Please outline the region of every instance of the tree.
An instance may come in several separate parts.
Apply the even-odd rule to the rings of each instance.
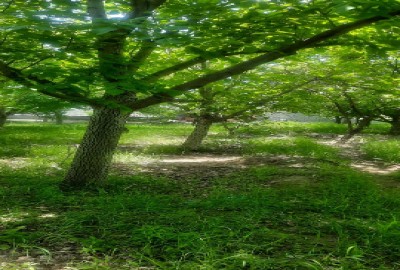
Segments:
[[[308,74],[320,75],[322,76],[307,87],[291,94],[288,98],[278,105],[288,110],[312,114],[318,114],[330,117],[334,116],[344,120],[348,127],[348,134],[343,137],[344,141],[361,132],[374,120],[392,123],[392,132],[396,131],[397,114],[400,113],[398,109],[400,98],[398,92],[399,88],[395,65],[390,64],[393,60],[392,52],[382,51],[371,51],[360,49],[354,50],[348,49],[337,49],[333,51],[326,51],[318,56],[314,55],[310,56],[316,58],[314,62],[303,62],[298,68],[307,71]]]
[[[222,123],[232,136],[235,129],[241,124],[250,122],[259,119],[262,115],[271,110],[271,106],[278,97],[291,92],[317,79],[304,76],[303,81],[294,81],[290,78],[294,75],[293,71],[281,64],[274,64],[267,69],[262,68],[258,68],[250,72],[209,85],[201,88],[197,91],[190,91],[184,95],[181,99],[177,99],[178,105],[187,115],[194,119],[194,130],[185,141],[183,145],[185,150],[198,150],[212,125],[216,123]]]
[[[93,184],[99,184],[105,181],[112,157],[127,118],[132,111],[172,100],[179,94],[246,72],[259,66],[294,54],[303,49],[326,45],[330,42],[352,42],[360,35],[373,34],[379,36],[387,35],[388,31],[397,32],[394,18],[400,14],[400,3],[390,0],[380,4],[370,0],[361,5],[356,1],[239,1],[199,0],[195,1],[181,0],[141,0],[104,2],[100,0],[87,0],[85,5],[81,1],[65,0],[39,1],[13,1],[2,2],[0,62],[0,74],[37,92],[64,100],[92,105],[94,111],[85,134],[61,186],[68,188],[80,188]],[[206,61],[226,63],[223,69],[205,72],[189,72],[188,68]],[[375,24],[379,31],[354,31]],[[343,36],[352,31],[352,35]]]

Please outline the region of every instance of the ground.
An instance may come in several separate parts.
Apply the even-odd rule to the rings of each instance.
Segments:
[[[364,134],[344,143],[340,142],[341,134],[307,132],[302,134],[273,134],[268,136],[238,135],[239,139],[223,139],[215,145],[207,141],[204,149],[195,153],[182,153],[176,146],[176,131],[174,126],[174,136],[158,137],[157,147],[142,138],[123,138],[113,165],[110,178],[112,185],[96,193],[61,194],[54,183],[63,174],[76,146],[76,141],[67,142],[68,147],[56,148],[46,145],[48,140],[38,141],[29,148],[12,148],[19,155],[11,155],[5,150],[0,161],[4,174],[0,179],[3,186],[2,194],[3,202],[0,227],[6,231],[0,238],[0,266],[4,269],[55,269],[59,270],[76,269],[379,269],[400,269],[396,259],[399,250],[396,218],[400,216],[398,163],[374,156],[368,157],[370,144],[392,140],[384,135]],[[216,132],[211,137],[211,141],[218,140],[220,132]],[[61,152],[59,158],[51,158],[56,152]]]
[[[230,150],[218,153],[185,153],[170,155],[161,155],[155,158],[129,164],[123,163],[114,163],[113,172],[117,174],[126,175],[139,172],[165,177],[175,180],[189,179],[192,178],[206,180],[211,178],[222,177],[254,166],[271,165],[306,168],[314,161],[318,161],[334,163],[334,161],[321,159],[315,160],[309,157],[279,155],[261,156],[226,154]],[[365,160],[361,148],[366,136],[356,135],[351,140],[344,142],[341,141],[341,136],[326,136],[317,136],[316,141],[321,144],[330,146],[339,150],[342,158],[351,160],[350,167],[354,168],[363,172],[378,175],[386,175],[400,171],[400,165],[388,163],[378,159],[372,160]]]

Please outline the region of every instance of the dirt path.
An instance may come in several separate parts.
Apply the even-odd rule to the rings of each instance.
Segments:
[[[369,173],[377,175],[387,175],[396,172],[400,171],[400,164],[389,164],[382,161],[378,159],[372,160],[366,160],[363,153],[362,148],[363,143],[365,143],[366,139],[364,136],[354,136],[352,139],[344,143],[340,142],[339,138],[327,140],[318,140],[318,142],[322,144],[331,146],[339,149],[343,158],[351,160],[350,166],[358,170]]]
[[[165,177],[176,180],[189,179],[205,180],[213,178],[224,177],[230,174],[245,170],[250,167],[266,165],[270,165],[290,167],[301,167],[303,168],[312,167],[315,161],[325,162],[322,160],[314,160],[308,157],[294,157],[281,155],[275,156],[246,156],[235,154],[230,155],[221,153],[221,154],[192,153],[183,155],[162,155],[150,161],[144,162],[140,164],[118,163],[114,164],[113,173],[121,175],[130,175],[138,171],[142,173],[160,177]],[[400,171],[400,164],[387,164],[379,160],[365,160],[364,155],[361,148],[366,139],[364,136],[356,136],[350,140],[344,143],[340,142],[340,137],[331,135],[327,136],[312,137],[319,143],[339,149],[341,157],[346,160],[350,160],[351,167],[360,171],[376,175],[388,175],[395,172]],[[325,161],[333,164],[336,162],[330,161]]]

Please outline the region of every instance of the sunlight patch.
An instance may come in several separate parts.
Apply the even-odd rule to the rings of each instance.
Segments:
[[[29,166],[29,162],[28,159],[24,158],[14,158],[10,159],[0,159],[0,165],[4,165],[13,169],[23,168]]]
[[[163,163],[196,163],[219,162],[223,163],[226,162],[233,162],[242,160],[242,158],[237,156],[233,156],[225,157],[227,156],[222,157],[214,156],[187,156],[183,158],[169,158],[161,159],[160,162]]]
[[[12,222],[18,222],[23,221],[24,218],[30,215],[28,214],[30,213],[23,212],[21,213],[14,213],[3,215],[0,216],[0,222],[5,222],[3,223]]]
[[[52,213],[48,213],[44,214],[37,216],[40,218],[55,218],[58,216],[56,214]]]
[[[382,167],[384,166],[378,166],[378,165],[371,162],[364,162],[360,163],[354,163],[350,166],[361,171],[373,174],[384,175],[390,174],[395,172],[400,171],[400,165],[394,165],[388,166]]]

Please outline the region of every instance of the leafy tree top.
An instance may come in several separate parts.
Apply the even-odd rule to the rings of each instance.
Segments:
[[[95,106],[123,106],[129,110],[142,108],[170,100],[175,96],[253,69],[260,65],[294,54],[303,49],[323,46],[364,43],[373,34],[378,46],[395,46],[397,41],[389,38],[399,31],[397,17],[400,13],[400,2],[393,0],[371,1],[273,0],[268,1],[212,0],[125,0],[115,1],[89,0],[85,1],[69,0],[27,1],[11,0],[0,3],[0,74],[24,86],[47,95],[65,100],[81,102]],[[214,70],[196,70],[192,67],[205,62],[219,63]],[[372,24],[375,28],[364,28]]]

